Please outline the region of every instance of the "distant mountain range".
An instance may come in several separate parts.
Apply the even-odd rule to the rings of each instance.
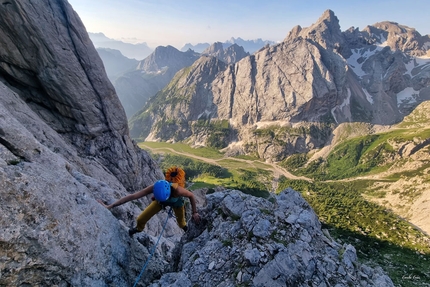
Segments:
[[[117,40],[112,39],[107,37],[102,33],[88,33],[89,36],[95,47],[96,48],[106,48],[118,50],[125,56],[132,59],[141,60],[145,58],[154,51],[148,46],[147,43],[141,43],[135,44],[127,43]]]
[[[273,45],[277,43],[275,41],[271,41],[259,39],[253,40],[243,40],[241,37],[235,38],[232,37],[231,39],[226,41],[222,43],[224,48],[225,49],[234,44],[236,44],[243,47],[245,51],[251,54],[257,51],[263,47],[267,45]],[[182,47],[180,51],[186,51],[189,49],[191,49],[195,51],[200,53],[204,51],[206,49],[212,45],[209,43],[199,43],[195,45],[190,44],[192,43],[188,43]]]
[[[213,56],[228,64],[233,64],[243,58],[250,55],[254,51],[258,50],[274,42],[259,39],[255,40],[244,40],[240,38],[232,38],[224,43],[218,42],[211,44],[206,43],[194,45],[188,44],[180,51],[172,46],[160,46],[153,50],[145,43],[136,44],[126,43],[121,41],[108,38],[102,33],[88,33],[102,60],[108,77],[112,83],[126,112],[127,117],[131,117],[135,113],[141,109],[150,97],[154,96],[157,92],[164,88],[179,70],[189,66],[201,56]]]
[[[149,47],[146,42],[136,44],[128,43],[106,37],[103,33],[92,33],[88,32],[89,36],[96,48],[105,48],[117,50],[121,52],[121,54],[131,59],[142,60],[151,54],[155,50]],[[234,44],[236,44],[243,47],[245,51],[251,54],[265,46],[275,44],[277,42],[260,39],[252,40],[244,40],[241,38],[232,38],[222,43],[224,49],[225,49]],[[188,43],[179,50],[184,52],[190,49],[196,52],[201,53],[212,45],[212,43],[199,43],[194,45],[190,43]]]

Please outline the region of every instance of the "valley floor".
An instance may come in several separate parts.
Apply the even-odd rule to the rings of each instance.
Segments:
[[[176,150],[172,148],[168,148],[164,147],[156,148],[145,145],[145,143],[139,143],[146,148],[155,153],[159,153],[160,151],[167,150],[172,153],[183,156],[199,160],[210,164],[219,165],[219,162],[223,160],[232,160],[244,163],[256,167],[256,161],[259,165],[261,168],[261,161],[243,159],[234,157],[224,157],[220,159],[215,159],[207,158],[195,155],[190,153],[182,152]],[[281,175],[285,176],[286,178],[300,180],[298,179],[304,180],[311,181],[311,179],[301,176],[296,176],[292,174],[283,168],[274,163],[265,162],[264,164],[266,167],[265,169],[272,172],[277,179]]]
[[[384,196],[376,196],[369,194],[364,194],[365,198],[387,208],[414,225],[427,235],[430,235],[430,222],[427,217],[430,212],[430,187],[428,183],[419,182],[419,178],[412,180],[398,180],[396,184],[388,183],[384,184],[383,180],[400,171],[409,170],[408,165],[399,167],[394,166],[389,170],[383,173],[344,179],[341,181],[366,180],[374,181],[372,188],[376,190],[385,190]],[[298,176],[294,175],[275,163],[271,162],[262,162],[258,160],[253,160],[234,157],[210,158],[205,157],[168,147],[153,147],[141,141],[140,146],[154,153],[162,153],[166,152],[198,160],[210,164],[222,166],[222,161],[228,160],[233,161],[269,171],[273,174],[273,180],[272,189],[276,190],[278,181],[281,175],[288,179],[312,181],[312,179],[302,176]],[[414,188],[415,195],[405,200],[405,192]],[[409,167],[413,169],[417,167]]]

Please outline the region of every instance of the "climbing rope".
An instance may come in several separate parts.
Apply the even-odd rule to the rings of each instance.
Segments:
[[[172,207],[170,207],[170,209],[162,230],[155,245],[154,245],[150,255],[147,260],[142,269],[133,286],[134,287],[135,287],[140,280],[149,262],[155,251],[156,247],[158,244],[164,231],[168,221],[169,217],[173,217],[172,211]]]

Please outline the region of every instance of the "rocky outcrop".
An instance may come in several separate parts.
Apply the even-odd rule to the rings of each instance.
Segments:
[[[269,199],[258,198],[232,190],[214,193],[206,196],[207,204],[201,211],[205,220],[204,224],[192,228],[181,241],[177,249],[177,258],[173,260],[172,272],[163,274],[161,278],[149,286],[153,287],[170,286],[235,286],[239,285],[256,286],[395,286],[391,280],[380,267],[372,268],[359,262],[356,250],[352,245],[339,243],[331,238],[327,230],[322,230],[321,225],[315,213],[298,193],[290,188]]]
[[[124,73],[113,82],[117,92],[126,112],[128,118],[130,118],[137,112],[143,108],[147,101],[170,82],[177,72],[183,68],[191,66],[201,55],[191,50],[182,53],[172,46],[161,46],[156,48],[153,53],[139,63],[134,71]],[[227,63],[234,63],[249,55],[239,46],[235,44],[223,49],[222,44],[218,42],[206,49],[202,54],[204,56],[213,56]]]
[[[137,69],[147,72],[159,72],[165,69],[170,69],[169,74],[173,75],[179,70],[183,68],[191,65],[197,59],[199,55],[191,50],[185,52],[181,52],[175,48],[171,46],[158,46],[153,53],[139,63]]]
[[[348,48],[342,49],[342,54],[347,60],[349,68],[353,71],[359,82],[359,88],[365,93],[366,100],[373,105],[373,113],[369,115],[369,122],[385,124],[398,123],[420,103],[430,99],[428,84],[429,84],[428,58],[430,39],[429,35],[421,36],[415,29],[393,22],[386,21],[365,27],[362,32],[352,28],[342,33],[346,39],[345,43]],[[386,120],[392,118],[391,122]]]
[[[346,42],[350,47],[351,49],[360,48],[371,45],[376,45],[388,46],[393,51],[398,50],[412,56],[423,56],[428,55],[428,44],[430,41],[430,35],[425,35],[423,36],[413,28],[394,22],[384,21],[367,26],[361,31],[352,27],[344,32],[344,36],[347,40]],[[343,50],[346,52],[351,52],[347,50]]]
[[[163,121],[154,120],[157,116],[148,117],[148,105],[137,118],[153,120],[146,122],[142,119],[142,126],[153,126],[152,130],[134,130],[132,136],[137,135],[152,140],[157,139],[178,141],[186,139],[191,143],[209,145],[212,141],[208,135],[215,130],[205,129],[196,129],[192,132],[174,136],[154,137],[154,133],[167,135],[166,129],[195,126],[200,119],[210,122],[228,122],[229,128],[224,130],[222,147],[240,141],[249,153],[257,153],[262,158],[278,161],[294,153],[308,152],[324,145],[322,134],[326,134],[326,127],[331,125],[331,130],[343,122],[364,122],[372,124],[390,125],[398,122],[421,102],[430,99],[429,59],[420,57],[429,50],[428,36],[421,36],[416,31],[394,23],[379,23],[360,31],[352,29],[341,32],[338,19],[333,11],[327,10],[316,23],[307,28],[295,27],[280,44],[266,47],[232,65],[227,65],[223,71],[209,67],[193,79],[203,79],[193,82],[188,78],[171,81],[169,88],[157,96],[159,102],[163,98],[174,98],[178,89],[175,85],[187,81],[188,89],[182,88],[181,99],[186,98],[191,102],[204,99],[199,107],[184,111],[184,107],[166,104],[163,110],[177,110],[169,114],[176,115],[181,108],[182,118],[171,118],[166,115],[159,116]],[[211,47],[210,51],[221,51],[220,45]],[[321,130],[316,133],[317,137],[310,130]],[[173,124],[180,119],[180,126]],[[396,41],[396,35],[403,40]]]

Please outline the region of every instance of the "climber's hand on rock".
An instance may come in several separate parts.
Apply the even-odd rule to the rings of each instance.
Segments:
[[[200,217],[199,213],[195,212],[196,213],[193,213],[192,217],[194,221],[198,224],[200,221]]]
[[[98,199],[97,200],[98,202],[106,208],[109,209],[113,207],[110,205],[106,205],[102,200]]]

